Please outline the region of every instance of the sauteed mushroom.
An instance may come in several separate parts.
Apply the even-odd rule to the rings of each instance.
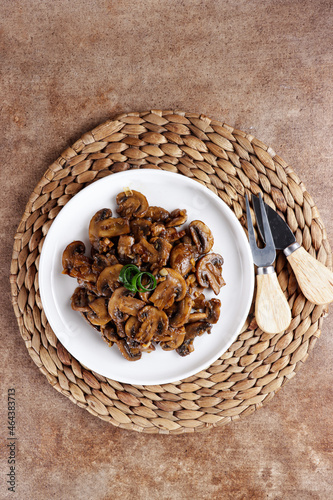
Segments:
[[[89,304],[90,310],[87,314],[87,318],[90,323],[94,325],[99,325],[97,326],[105,325],[111,320],[107,307],[105,298],[100,297],[95,300]]]
[[[111,217],[99,222],[97,228],[97,234],[100,239],[106,238],[113,238],[130,232],[130,228],[128,220],[120,217],[116,218],[117,217]]]
[[[115,326],[110,322],[105,325],[101,325],[101,331],[102,339],[111,347],[114,343],[119,341],[119,337],[117,334]]]
[[[184,298],[176,303],[174,304],[177,304],[176,308],[176,312],[171,316],[170,321],[170,325],[173,327],[180,327],[187,323],[192,309],[193,303],[193,299],[189,296],[191,295],[186,294]]]
[[[167,351],[176,349],[181,346],[181,345],[184,341],[186,331],[184,326],[183,326],[176,328],[169,326],[169,328],[167,332],[168,333],[170,337],[166,340],[160,343],[162,349]]]
[[[117,257],[114,255],[110,253],[104,254],[96,253],[92,252],[92,256],[93,260],[92,268],[93,272],[97,274],[98,275],[107,267],[119,263]]]
[[[214,298],[206,301],[203,293],[196,305],[195,302],[193,304],[193,308],[196,309],[196,312],[191,313],[188,318],[187,323],[191,323],[199,321],[207,321],[212,324],[216,324],[220,316],[220,312],[221,304],[220,300]],[[198,310],[201,309],[201,312]]]
[[[93,295],[89,293],[87,289],[84,287],[77,287],[74,292],[71,298],[71,305],[72,309],[81,312],[85,312],[90,311],[89,303],[93,300]]]
[[[132,219],[130,222],[130,230],[135,240],[135,242],[139,242],[142,237],[148,237],[149,234],[151,229],[152,223],[150,220],[143,218],[144,219],[137,218],[139,219]]]
[[[168,211],[161,207],[153,206],[149,206],[145,215],[145,217],[149,219],[153,222],[164,222],[168,219],[170,215]]]
[[[119,321],[125,321],[129,315],[136,316],[139,310],[143,308],[146,304],[142,301],[133,297],[133,293],[124,287],[116,289],[113,293],[109,301],[108,307],[109,313],[111,317],[115,323],[119,323]]]
[[[81,241],[74,241],[67,246],[63,253],[62,258],[63,273],[68,274],[75,265],[75,261],[76,261],[78,256],[83,256],[85,251],[85,246],[83,242]]]
[[[205,309],[207,317],[207,321],[212,324],[216,324],[220,317],[221,301],[218,299],[213,298],[206,302],[206,305]]]
[[[169,268],[162,268],[157,275],[158,280],[158,284],[150,298],[150,301],[159,309],[168,309],[176,301],[182,300],[185,296],[187,288],[186,284],[184,279],[179,272],[173,269]]]
[[[116,199],[118,206],[117,212],[120,216],[125,218],[136,217],[140,218],[145,216],[148,208],[148,202],[145,196],[141,193],[134,190],[129,190],[118,194]]]
[[[68,245],[63,253],[62,258],[63,274],[67,274],[75,278],[80,279],[84,281],[91,282],[95,282],[96,276],[92,270],[92,260],[84,255],[85,250],[85,246],[83,242],[79,241],[74,241]]]
[[[207,319],[207,313],[205,312],[198,312],[198,311],[190,314],[188,319],[188,323],[192,323],[205,320]]]
[[[133,257],[134,257],[132,253],[132,246],[134,245],[135,241],[134,237],[130,235],[122,235],[119,237],[117,249],[119,257],[120,258],[122,262],[130,262]]]
[[[202,287],[206,288],[211,287],[217,296],[221,287],[225,285],[225,282],[222,276],[222,272],[223,258],[218,254],[212,253],[204,256],[199,259],[196,265],[196,276],[199,283]]]
[[[166,229],[163,223],[159,222],[153,222],[150,229],[150,234],[152,237],[156,237],[160,236],[165,237],[166,235]]]
[[[169,257],[170,252],[172,245],[165,240],[161,238],[153,238],[150,243],[145,238],[141,238],[139,243],[136,243],[133,247],[133,253],[139,255],[142,261],[143,262],[151,264],[151,268],[152,270],[157,267],[163,267],[166,263]]]
[[[117,264],[110,266],[106,267],[100,274],[97,280],[97,291],[100,293],[98,294],[110,297],[112,293],[115,289],[120,287],[121,285],[119,281],[119,276],[123,265],[119,264]]]
[[[183,276],[187,275],[191,271],[195,271],[195,259],[197,252],[195,252],[192,246],[183,243],[179,243],[173,248],[170,254],[170,266],[177,271]]]
[[[125,359],[129,361],[135,361],[141,359],[142,354],[140,348],[137,346],[131,345],[127,343],[125,339],[121,339],[117,342],[117,346],[119,350]]]
[[[100,237],[98,233],[99,233],[99,227],[101,222],[111,217],[112,217],[112,213],[111,209],[105,208],[100,210],[94,215],[90,221],[89,228],[89,240],[93,248],[94,248],[99,251],[99,243]]]
[[[157,251],[158,252],[158,256],[156,264],[158,264],[159,269],[160,268],[165,266],[169,258],[171,249],[172,249],[172,245],[165,239],[160,237],[155,237],[150,240],[151,243]],[[154,269],[155,265],[151,268]]]
[[[185,356],[189,354],[194,351],[193,342],[196,336],[201,336],[204,332],[210,333],[211,329],[211,324],[205,321],[201,322],[197,322],[186,325],[185,330],[186,330],[185,337],[183,342],[177,349],[178,355]]]
[[[135,339],[141,326],[141,324],[137,317],[133,316],[130,316],[126,322],[125,325],[125,333],[127,337],[131,339]]]
[[[171,243],[173,243],[178,240],[182,238],[186,233],[186,231],[184,230],[178,230],[174,227],[169,227],[167,228],[166,229],[164,234],[163,232],[163,237],[169,241]]]
[[[152,306],[146,305],[138,314],[138,320],[142,322],[141,326],[136,336],[135,335],[135,340],[145,345],[147,345],[154,337],[154,340],[158,341],[168,328],[168,318],[165,312],[158,309]]]
[[[187,220],[187,211],[185,210],[176,209],[170,213],[170,215],[167,221],[166,222],[166,227],[175,227],[180,226],[186,222]]]
[[[199,253],[204,253],[205,254],[209,252],[213,246],[214,240],[212,233],[208,226],[200,220],[195,220],[190,223],[189,228],[190,233]]]
[[[110,316],[117,326],[121,323],[127,320],[129,315],[123,312],[120,308],[122,304],[122,300],[129,295],[132,296],[132,293],[124,287],[120,287],[113,292],[108,304],[108,311]]]

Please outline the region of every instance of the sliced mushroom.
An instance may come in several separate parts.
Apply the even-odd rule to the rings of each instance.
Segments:
[[[118,331],[118,325],[122,323],[127,320],[129,315],[123,312],[120,308],[121,302],[122,304],[123,299],[129,295],[130,295],[131,297],[132,293],[124,287],[120,287],[115,290],[112,294],[108,304],[108,311],[110,316],[115,323]],[[119,332],[124,332],[123,327]],[[125,335],[120,335],[122,338]]]
[[[119,281],[119,276],[122,269],[124,265],[118,264],[106,267],[100,274],[98,278],[96,283],[99,294],[104,296],[111,297],[112,292],[117,288],[118,288],[122,285]]]
[[[165,237],[166,235],[166,229],[163,223],[159,222],[155,222],[151,225],[150,232],[150,233],[152,237],[156,237],[160,236]]]
[[[160,237],[155,237],[150,240],[151,244],[153,244],[154,248],[157,250],[158,254],[157,262],[154,264],[158,264],[159,267],[164,267],[166,264],[169,258],[171,249],[172,249],[172,245],[165,239]],[[152,266],[152,270],[154,270],[154,266]]]
[[[151,270],[153,270],[157,267],[161,267],[165,266],[168,260],[172,246],[170,243],[162,238],[157,237],[152,239],[149,243],[145,238],[141,238],[140,242],[133,245],[133,250],[134,254],[139,255],[142,261],[142,262],[151,264]]]
[[[186,233],[186,231],[185,230],[181,230],[177,231],[178,230],[174,227],[168,227],[161,235],[171,243],[173,243],[178,240],[182,238]]]
[[[181,300],[177,302],[177,308],[175,314],[172,315],[170,319],[170,325],[175,328],[183,326],[187,322],[191,312],[193,303],[193,300],[187,293],[184,298]]]
[[[158,252],[152,244],[148,242],[146,238],[142,237],[139,242],[134,245],[133,246],[133,250],[134,254],[139,255],[142,261],[143,262],[156,263],[158,259]]]
[[[129,344],[125,339],[121,339],[117,342],[117,346],[120,352],[126,360],[131,361],[135,361],[140,360],[142,355],[141,350],[138,346],[134,346]]]
[[[138,297],[139,295],[140,300],[144,301],[146,303],[150,302],[149,301],[150,296],[152,292],[148,291],[149,292],[138,292]]]
[[[175,227],[180,226],[186,222],[187,220],[187,211],[185,210],[176,209],[170,213],[170,216],[166,222],[166,227]]]
[[[194,312],[190,314],[188,319],[188,323],[192,323],[200,321],[207,320],[207,313],[205,312]]]
[[[118,206],[117,213],[122,217],[127,218],[136,217],[140,218],[145,216],[149,205],[147,200],[145,196],[141,193],[134,190],[130,190],[125,192],[125,191],[118,194],[116,199]]]
[[[133,259],[132,248],[133,244],[134,246],[135,241],[134,237],[130,235],[122,235],[119,237],[117,249],[120,260],[125,263],[129,262]]]
[[[92,269],[92,260],[84,255],[85,250],[85,246],[83,242],[79,241],[74,241],[67,246],[63,253],[62,258],[63,273],[82,280],[89,282],[96,282],[96,276]]]
[[[87,317],[88,321],[94,325],[99,325],[97,326],[106,325],[111,319],[109,315],[105,298],[100,297],[95,300],[89,304],[91,311],[87,313]]]
[[[68,274],[74,266],[78,256],[83,257],[85,250],[85,244],[81,241],[74,241],[67,246],[62,255],[62,260],[63,274]]]
[[[150,342],[146,344],[140,344],[140,346],[141,352],[145,352],[149,353],[155,351],[155,347],[153,343],[154,342]]]
[[[189,227],[189,231],[199,253],[204,254],[208,253],[212,248],[214,243],[214,239],[212,233],[210,229],[206,224],[199,220],[195,220],[190,223]]]
[[[216,324],[220,317],[221,301],[218,299],[213,298],[206,302],[206,306],[205,311],[207,316],[207,320],[209,323]]]
[[[130,233],[130,228],[128,220],[121,217],[117,218],[115,217],[111,217],[99,222],[97,225],[97,234],[99,238],[108,238],[108,239],[125,234]]]
[[[138,317],[130,316],[126,322],[125,325],[125,331],[126,337],[133,339],[135,339],[136,336],[141,326],[141,322],[136,318]]]
[[[95,253],[93,251],[92,256],[93,260],[92,269],[96,274],[100,274],[105,268],[115,264],[119,264],[117,257],[114,255],[110,253],[105,254]]]
[[[103,340],[111,347],[114,343],[119,341],[120,337],[117,335],[117,331],[115,326],[110,322],[105,325],[101,326],[101,335]]]
[[[185,356],[191,353],[194,349],[193,342],[196,336],[201,336],[204,332],[210,333],[211,329],[211,324],[206,321],[191,323],[185,326],[186,334],[183,343],[176,349],[178,354],[182,356]]]
[[[181,242],[187,245],[193,246],[191,245],[193,245],[193,241],[191,237],[187,234],[185,232],[185,235],[181,238]]]
[[[135,337],[135,340],[143,344],[143,345],[147,345],[153,340],[158,341],[161,336],[167,331],[169,325],[168,318],[165,312],[160,310],[155,307],[147,305],[138,314],[138,320],[142,323],[140,328]]]
[[[196,296],[195,296],[193,304],[193,309],[196,310],[204,309],[206,302],[205,294],[201,293]]]
[[[220,291],[221,287],[225,285],[225,282],[222,276],[222,266],[224,261],[221,255],[215,253],[211,253],[202,257],[197,261],[196,268],[196,275],[198,282],[202,287],[206,288],[211,287],[217,296]]]
[[[111,318],[116,325],[117,331],[118,336],[122,338],[126,336],[125,327],[125,323],[130,316],[137,316],[139,310],[146,305],[144,302],[134,298],[133,293],[124,287],[120,287],[122,288],[118,288],[113,292],[108,304],[108,311]]]
[[[170,257],[170,266],[174,269],[178,271],[183,277],[191,271],[195,272],[195,259],[198,255],[192,250],[194,250],[192,246],[183,243],[179,243],[171,250]]]
[[[82,312],[86,312],[90,311],[89,303],[93,301],[95,296],[88,291],[85,287],[77,287],[74,292],[71,298],[71,305],[72,309],[78,311]]]
[[[169,328],[167,332],[170,336],[168,340],[160,342],[160,345],[162,349],[167,351],[174,350],[181,346],[181,345],[184,341],[186,331],[184,326],[178,327],[179,328],[174,328],[169,326]]]
[[[146,305],[145,302],[144,302],[129,295],[124,295],[119,305],[120,310],[124,313],[133,316],[137,316],[138,312]]]
[[[165,222],[170,216],[169,212],[165,209],[161,207],[153,206],[149,206],[145,215],[145,217],[149,219],[153,222],[156,223],[161,222]]]
[[[111,209],[107,208],[104,208],[100,210],[91,218],[89,225],[89,240],[93,248],[97,249],[98,251],[99,247],[99,241],[100,237],[97,235],[100,222],[109,218],[112,217],[112,213]]]
[[[142,237],[148,238],[147,237],[149,236],[152,224],[150,220],[143,218],[142,219],[138,218],[139,219],[134,219],[130,220],[130,230],[135,239],[135,242],[139,242]]]
[[[184,279],[179,272],[171,268],[162,268],[156,276],[159,282],[153,293],[150,298],[150,301],[159,309],[166,309],[172,306],[173,302],[182,300],[185,296],[187,288],[186,283]]]

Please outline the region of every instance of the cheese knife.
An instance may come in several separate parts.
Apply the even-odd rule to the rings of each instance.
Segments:
[[[282,332],[290,325],[291,319],[291,312],[286,297],[281,288],[273,265],[276,255],[276,251],[268,220],[265,211],[262,198],[259,202],[260,204],[259,210],[266,242],[265,248],[259,248],[256,242],[256,238],[251,217],[249,201],[247,195],[245,197],[247,218],[248,236],[254,263],[257,268],[256,273],[256,281],[257,287],[255,305],[255,317],[258,325],[261,330],[267,333],[273,334]],[[258,215],[256,209],[255,211],[256,218]]]
[[[285,221],[281,218],[279,214],[264,202],[266,212],[271,229],[276,250],[283,250],[292,268],[301,289],[305,297],[311,302],[318,305],[328,304],[333,301],[333,273],[325,266],[309,254],[303,247],[298,244],[294,235]],[[261,237],[265,240],[262,217],[259,209],[260,205],[259,198],[252,195],[252,200],[255,211],[258,226]]]

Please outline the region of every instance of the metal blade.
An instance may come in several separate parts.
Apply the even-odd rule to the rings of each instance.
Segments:
[[[264,203],[265,208],[268,219],[271,229],[274,241],[275,247],[278,250],[283,250],[290,245],[296,241],[295,237],[286,222],[281,218],[279,214],[268,205]],[[265,242],[263,223],[260,210],[260,201],[256,196],[252,195],[252,201],[256,215],[257,224],[259,229],[260,234],[264,242]]]
[[[249,242],[251,249],[254,262],[256,266],[261,267],[268,267],[272,265],[274,261],[276,256],[276,252],[273,239],[267,217],[265,211],[262,199],[260,197],[260,204],[261,202],[260,210],[262,210],[261,219],[263,222],[263,226],[266,237],[266,244],[264,248],[258,248],[256,242],[255,235],[252,223],[250,211],[249,203],[247,195],[245,196],[247,217],[248,232]]]

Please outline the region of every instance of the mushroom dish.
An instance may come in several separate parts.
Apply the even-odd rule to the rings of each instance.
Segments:
[[[221,302],[216,298],[206,299],[205,292],[210,290],[217,296],[225,282],[222,276],[223,257],[213,251],[214,240],[211,230],[202,220],[191,221],[186,227],[187,217],[186,210],[176,209],[170,212],[161,207],[149,206],[147,199],[142,193],[127,188],[116,196],[117,212],[114,216],[110,208],[102,208],[90,220],[88,232],[91,246],[89,257],[82,241],[71,242],[64,251],[62,257],[63,274],[76,278],[78,285],[71,298],[71,308],[81,313],[88,322],[97,330],[110,347],[115,343],[125,359],[133,361],[140,359],[143,352],[153,352],[158,345],[164,350],[174,350],[181,356],[186,356],[194,350],[194,338],[211,332],[212,325],[219,321]]]

